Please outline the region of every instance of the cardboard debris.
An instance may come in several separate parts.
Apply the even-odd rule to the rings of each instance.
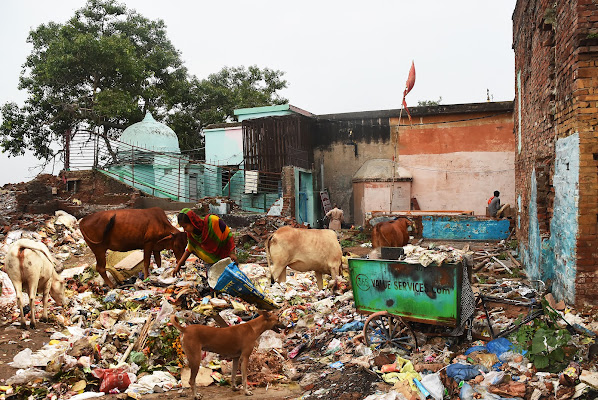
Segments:
[[[201,366],[196,377],[195,381],[197,386],[202,387],[208,386],[215,382],[211,375],[212,374],[212,370],[208,368]],[[190,378],[190,370],[187,366],[181,370],[181,382],[183,388],[190,388],[189,382]]]

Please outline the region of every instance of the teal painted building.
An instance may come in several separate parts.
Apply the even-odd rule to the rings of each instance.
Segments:
[[[206,166],[205,174],[206,180],[217,181],[222,180],[227,168],[234,172],[230,179],[230,183],[225,185],[220,193],[218,188],[212,186],[206,195],[211,196],[226,196],[237,202],[243,210],[259,212],[269,209],[282,195],[282,187],[275,193],[258,193],[256,189],[258,180],[262,179],[259,171],[246,171],[244,163],[243,138],[243,121],[254,119],[298,114],[303,116],[314,117],[311,113],[289,104],[248,108],[233,110],[239,122],[209,125],[204,131],[205,142]],[[297,207],[296,214],[299,221],[314,225],[316,221],[314,191],[310,172],[297,170],[296,177],[295,203]]]

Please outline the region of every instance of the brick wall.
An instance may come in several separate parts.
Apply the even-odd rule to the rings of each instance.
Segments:
[[[515,164],[516,194],[518,201],[518,214],[517,235],[528,274],[546,279],[554,279],[553,291],[569,302],[579,304],[587,303],[598,304],[598,241],[597,237],[598,207],[598,4],[591,0],[535,0],[525,1],[519,0],[513,14],[513,46],[515,53],[516,92],[514,118],[514,132],[517,145]]]
[[[598,6],[594,0],[578,0],[577,8],[579,29],[575,33],[575,39],[579,41],[576,75],[576,84],[572,87],[574,100],[573,109],[576,117],[574,127],[580,132],[580,176],[579,205],[579,229],[577,243],[577,270],[576,291],[578,297],[594,304],[598,304],[598,238],[597,234],[598,222]]]

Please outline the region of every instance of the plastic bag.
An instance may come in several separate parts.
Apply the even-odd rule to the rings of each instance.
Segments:
[[[269,350],[274,348],[279,349],[283,348],[283,343],[281,337],[271,330],[269,330],[260,335],[258,349],[263,350]]]
[[[363,400],[406,400],[406,397],[401,393],[395,392],[397,391],[391,391],[386,393],[374,394],[368,396]]]
[[[343,325],[341,328],[337,328],[333,329],[333,332],[337,333],[337,332],[358,331],[362,330],[365,324],[361,321],[353,321]]]
[[[114,389],[117,389],[122,392],[122,391],[127,389],[131,383],[130,377],[124,370],[124,368],[120,368],[116,369],[96,369],[92,371],[92,375],[100,379],[101,383],[99,390],[102,392],[106,393]]]
[[[489,350],[485,347],[487,346],[474,346],[470,348],[463,354],[468,355],[474,352],[485,352]]]
[[[63,225],[72,230],[75,225],[77,221],[77,219],[73,216],[66,212],[62,210],[59,210],[55,211],[55,218],[56,216],[55,224],[62,225]]]
[[[327,351],[326,350],[325,354],[331,354],[335,353],[341,349],[342,347],[342,343],[339,339],[335,338],[328,344]]]
[[[43,379],[52,375],[46,371],[35,368],[28,368],[26,369],[19,369],[15,374],[15,375],[8,379],[7,382],[8,385],[19,385],[26,384],[38,379]]]
[[[484,379],[481,383],[481,385],[485,386],[496,385],[501,383],[504,378],[506,372],[502,371],[491,371],[485,374],[484,375]]]
[[[480,353],[482,354],[477,354],[476,357],[479,361],[479,363],[488,369],[491,369],[495,364],[499,362],[499,360],[496,354],[492,353]]]
[[[442,382],[438,373],[430,374],[424,376],[421,380],[422,385],[424,386],[435,400],[442,400],[443,398],[445,388]]]
[[[8,275],[4,271],[0,271],[0,286],[1,290],[0,303],[0,307],[16,307],[16,293],[13,284]]]
[[[176,386],[178,382],[170,373],[163,371],[155,371],[150,375],[146,375],[139,379],[138,382],[130,385],[126,392],[131,397],[136,398],[140,398],[140,395],[153,393],[156,385],[164,390],[169,390]]]
[[[237,263],[231,262],[223,268],[222,267],[226,259],[229,263],[231,258],[226,258],[213,265],[208,273],[209,277],[208,281],[211,287],[218,291],[224,292],[243,299],[249,303],[254,304],[261,308],[268,310],[278,309],[278,306],[272,300],[268,298],[254,286],[250,279],[239,269]]]
[[[459,396],[461,400],[473,400],[474,390],[471,385],[467,384],[469,383],[464,383],[461,388],[460,390],[460,394]]]
[[[170,315],[174,313],[174,310],[172,306],[166,299],[167,298],[163,298],[161,305],[161,309],[158,313],[156,318],[155,323],[161,323],[165,318],[169,318]]]
[[[503,337],[492,340],[485,345],[489,352],[496,354],[500,358],[501,355],[506,352],[513,349],[513,344],[507,339]]]
[[[30,348],[26,348],[14,356],[13,361],[7,364],[14,368],[28,368],[32,367],[32,351]]]

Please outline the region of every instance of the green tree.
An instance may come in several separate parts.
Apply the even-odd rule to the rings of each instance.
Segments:
[[[442,99],[441,95],[437,101],[432,100],[428,100],[418,101],[418,106],[439,106],[442,100]]]
[[[232,120],[234,108],[266,105],[285,102],[275,93],[286,86],[282,72],[254,67],[226,68],[202,81],[189,75],[178,52],[167,37],[163,20],[150,20],[114,0],[90,0],[65,24],[49,23],[41,25],[30,32],[28,40],[34,47],[24,64],[18,87],[27,91],[28,97],[22,107],[10,102],[1,106],[0,147],[9,155],[20,155],[30,149],[38,159],[49,161],[60,154],[63,148],[54,151],[51,145],[62,139],[65,132],[70,131],[74,135],[84,132],[96,132],[107,138],[117,138],[127,126],[141,120],[147,110],[151,110],[157,120],[166,120],[179,136],[182,150],[202,147],[203,140],[199,134],[207,124]]]
[[[193,77],[190,81],[190,90],[184,95],[184,99],[181,104],[176,106],[168,117],[167,123],[178,135],[182,149],[203,148],[203,136],[198,134],[209,124],[229,122],[237,120],[233,109],[263,106],[277,104],[285,104],[287,100],[279,96],[278,91],[287,87],[287,82],[283,78],[284,72],[267,68],[261,69],[255,66],[226,67],[202,80]]]
[[[11,103],[3,104],[0,131],[0,145],[10,155],[23,154],[25,150],[31,150],[37,158],[47,160],[58,154],[50,147],[69,129],[73,135],[83,131],[95,131],[108,137],[118,136],[124,127],[141,119],[146,109],[164,113],[167,105],[172,104],[188,87],[187,71],[182,62],[179,53],[167,38],[163,20],[151,21],[113,0],[90,0],[65,24],[46,23],[30,31],[28,41],[34,48],[24,64],[18,87],[29,92],[23,108]]]

